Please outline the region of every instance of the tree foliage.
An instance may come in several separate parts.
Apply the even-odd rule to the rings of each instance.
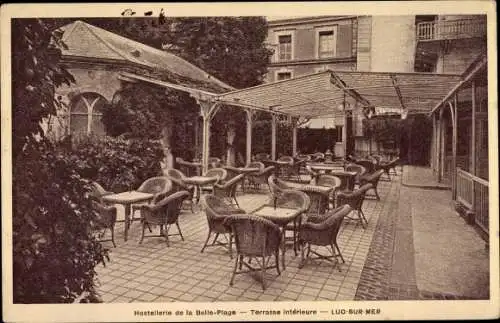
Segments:
[[[92,210],[87,197],[90,188],[87,180],[83,178],[76,172],[73,162],[65,152],[57,148],[46,139],[41,124],[44,119],[56,113],[58,102],[54,100],[54,89],[62,84],[70,84],[75,80],[59,63],[61,52],[55,45],[64,46],[60,40],[60,34],[51,32],[61,23],[57,21],[43,21],[39,19],[13,19],[12,24],[12,80],[13,154],[13,213],[12,217],[13,247],[13,298],[15,303],[63,303],[72,302],[78,299],[88,302],[98,301],[94,290],[95,276],[94,266],[105,259],[106,251],[91,233],[92,223],[96,216]]]

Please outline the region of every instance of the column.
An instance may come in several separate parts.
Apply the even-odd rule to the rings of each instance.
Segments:
[[[292,118],[292,156],[296,156],[297,154],[297,122],[296,118]]]
[[[448,103],[450,110],[452,126],[452,158],[451,173],[452,195],[452,199],[455,200],[456,194],[456,169],[457,161],[456,163],[457,145],[457,121],[456,96],[453,105],[450,101]]]
[[[272,128],[271,137],[271,158],[272,160],[276,160],[276,116],[277,115],[273,114],[270,116],[272,117],[271,124]]]
[[[219,107],[218,104],[206,99],[196,98],[198,103],[200,106],[200,111],[203,119],[202,142],[202,175],[208,170],[208,161],[210,154],[210,129],[211,121],[216,112]]]
[[[476,86],[475,81],[472,81],[472,112],[471,139],[472,143],[471,144],[471,162],[470,173],[474,175],[476,175],[476,158],[477,160],[476,153]]]
[[[252,160],[251,161],[252,154],[252,136],[253,120],[253,116],[254,112],[252,110],[248,109],[246,111],[246,162],[247,166]]]

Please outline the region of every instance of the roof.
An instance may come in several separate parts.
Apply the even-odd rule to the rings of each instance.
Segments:
[[[351,107],[372,106],[386,108],[398,108],[408,113],[417,112],[429,112],[460,80],[460,75],[448,74],[420,73],[398,73],[337,71],[328,70],[321,72],[302,76],[291,79],[256,86],[245,89],[233,91],[219,95],[218,99],[224,103],[256,108],[293,115],[311,117],[343,115],[343,103],[345,99]]]
[[[78,20],[61,28],[64,33],[62,39],[68,48],[62,48],[63,57],[84,58],[120,62],[142,67],[156,72],[163,73],[164,80],[192,87],[196,87],[217,93],[220,93],[235,89],[202,70],[196,66],[181,58],[164,50],[157,49]]]

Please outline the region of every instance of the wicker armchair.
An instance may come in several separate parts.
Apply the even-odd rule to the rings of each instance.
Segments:
[[[287,186],[283,186],[283,184],[269,184],[271,185],[275,185],[274,189],[276,190],[271,200],[267,205],[277,207],[294,209],[298,210],[299,214],[294,222],[286,225],[284,234],[285,236],[285,241],[292,241],[295,255],[297,255],[298,246],[297,233],[303,217],[311,207],[311,201],[309,196],[305,193],[297,190],[291,189]],[[292,231],[294,235],[290,238],[286,238],[286,231]]]
[[[393,170],[394,172],[393,174],[397,176],[396,166],[398,165],[400,159],[398,158],[396,158],[388,162],[381,162],[378,166],[378,168],[383,170],[390,180],[391,179],[390,175],[390,171]]]
[[[360,177],[360,186],[361,186],[368,183],[372,184],[376,199],[380,200],[379,194],[377,189],[380,178],[384,172],[384,170],[380,169],[370,174],[366,174]]]
[[[251,174],[248,175],[249,182],[256,190],[259,189],[262,184],[264,184],[268,185],[268,177],[272,175],[274,172],[275,167],[273,166],[268,166],[268,167],[262,168],[259,172]],[[263,163],[262,166],[263,167]]]
[[[92,190],[90,193],[90,197],[94,200],[98,201],[102,203],[102,197],[108,195],[113,194],[113,192],[105,190],[100,184],[96,182],[92,182],[91,184]]]
[[[154,204],[172,192],[173,188],[173,184],[167,177],[163,176],[154,177],[150,178],[143,182],[137,190],[139,192],[148,193],[153,194],[153,198],[150,203]],[[132,204],[132,216],[131,221],[137,220],[134,217],[135,213],[141,208],[141,204]]]
[[[375,163],[371,160],[365,159],[360,159],[355,161],[355,163],[362,166],[366,169],[366,173],[371,173],[375,171],[375,167],[376,167]]]
[[[194,209],[193,208],[194,204],[193,200],[195,188],[194,185],[186,184],[184,181],[185,176],[180,170],[174,169],[167,169],[166,174],[166,175],[170,180],[172,183],[173,187],[173,191],[187,191],[189,194],[188,198],[185,199],[185,201],[189,201],[191,212],[194,213]]]
[[[226,246],[232,259],[232,233],[229,226],[224,225],[224,221],[228,215],[235,214],[245,214],[244,210],[235,207],[226,202],[224,198],[216,196],[212,194],[207,194],[204,198],[205,211],[208,224],[208,236],[200,252],[203,253],[206,247],[215,246]],[[225,237],[227,242],[224,243],[217,240],[221,234]],[[213,233],[215,236],[213,242],[209,245],[209,240]]]
[[[301,226],[299,234],[299,242],[302,246],[301,251],[301,262],[298,268],[302,268],[310,258],[311,253],[317,256],[316,259],[324,259],[330,261],[335,260],[335,265],[338,265],[338,258],[340,258],[343,264],[345,261],[340,251],[337,241],[337,237],[343,220],[351,211],[351,207],[347,204],[330,211],[324,215],[317,217],[313,217]],[[330,255],[321,254],[315,250],[311,250],[311,246],[324,246],[328,249],[330,247]]]
[[[204,175],[204,176],[209,177],[218,177],[218,182],[217,180],[216,184],[222,184],[226,181],[227,177],[227,172],[225,169],[221,168],[210,168]],[[208,185],[201,186],[201,190],[207,192],[213,192],[213,185],[212,184]]]
[[[243,215],[234,215],[228,216],[224,223],[230,226],[235,238],[236,252],[236,259],[231,279],[229,284],[233,286],[235,275],[250,272],[254,272],[260,269],[261,275],[261,282],[263,290],[266,290],[265,279],[266,270],[275,268],[280,276],[279,261],[279,251],[281,239],[281,235],[279,227],[270,221],[261,217],[249,214]],[[261,259],[259,268],[252,267],[249,262],[254,258]],[[268,266],[270,259],[274,257],[274,265]],[[243,264],[249,270],[242,270]],[[248,262],[243,259],[248,257]]]
[[[333,190],[329,198],[329,202],[331,202],[334,208],[336,206],[335,199],[337,192],[341,187],[342,183],[341,179],[335,176],[322,174],[322,175],[318,177],[316,181],[316,185],[323,186],[331,187],[334,189]]]
[[[200,168],[198,164],[186,161],[179,157],[178,158],[177,156],[176,161],[177,166],[182,173],[189,177],[192,176],[199,175],[199,172]]]
[[[270,175],[268,178],[268,183],[273,200],[274,202],[279,197],[284,190],[292,189],[291,188],[291,187],[287,185],[284,181],[280,180],[274,175]]]
[[[366,192],[372,188],[372,185],[368,183],[362,186],[358,189],[352,192],[343,191],[337,194],[337,205],[342,205],[346,204],[350,206],[352,210],[356,212],[357,217],[352,219],[360,222],[364,229],[368,223],[368,222],[362,209],[362,205],[365,198]]]
[[[144,237],[165,237],[166,239],[167,246],[169,246],[169,236],[175,235],[179,235],[184,242],[184,240],[178,221],[181,210],[182,203],[190,194],[186,191],[180,191],[165,197],[156,204],[141,205],[142,233],[139,243],[142,244]],[[159,235],[145,235],[146,226],[151,231],[151,225],[158,225],[160,229]],[[172,224],[176,225],[178,232],[177,234],[169,234],[169,230]]]
[[[325,161],[325,157],[324,153],[318,152],[317,152],[311,155],[311,161],[314,162],[323,162]]]
[[[107,206],[101,203],[97,200],[92,200],[92,208],[96,211],[97,215],[94,222],[92,226],[94,230],[98,231],[101,230],[103,231],[99,234],[99,237],[103,237],[107,229],[109,229],[111,234],[111,239],[103,239],[99,240],[100,242],[111,241],[114,247],[117,248],[114,239],[114,229],[117,218],[117,210],[115,206]]]
[[[226,198],[232,205],[233,201],[235,203],[237,207],[239,207],[238,200],[237,202],[236,196],[236,192],[238,184],[243,182],[245,176],[244,174],[240,174],[228,181],[223,184],[217,184],[219,183],[214,184],[213,189],[213,194],[217,196]]]
[[[355,184],[358,184],[359,186],[359,178],[365,174],[366,174],[366,168],[361,165],[356,164],[354,163],[350,163],[352,164],[347,164],[345,168],[346,171],[352,171],[357,173],[355,177]]]

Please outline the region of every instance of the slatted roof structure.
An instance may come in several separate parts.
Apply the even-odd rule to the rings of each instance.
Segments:
[[[408,113],[419,112],[429,112],[460,80],[462,76],[451,74],[414,73],[360,72],[327,70],[322,72],[303,76],[295,78],[233,91],[218,95],[217,100],[223,103],[258,109],[295,116],[313,117],[336,116],[344,114],[342,109],[344,102],[348,102],[350,106],[367,107],[397,108],[406,109]]]

